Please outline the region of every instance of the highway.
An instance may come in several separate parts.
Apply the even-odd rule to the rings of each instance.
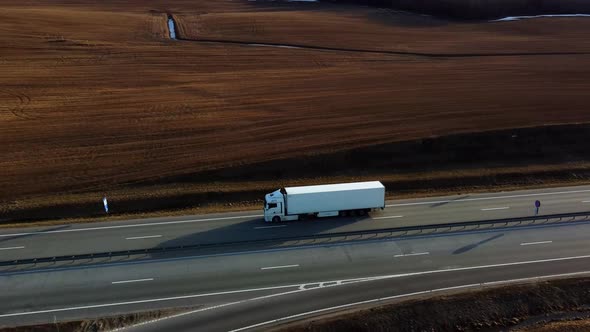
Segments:
[[[181,331],[175,324],[191,324],[195,326],[207,326],[207,331],[225,331],[305,312],[343,304],[431,289],[546,275],[590,271],[590,224],[582,223],[556,227],[539,227],[509,231],[487,231],[460,233],[449,236],[427,236],[405,240],[365,242],[342,245],[276,250],[265,252],[241,253],[196,257],[182,257],[135,264],[126,263],[83,267],[60,268],[50,271],[6,272],[2,274],[2,300],[0,304],[0,325],[35,323],[158,308],[181,306],[202,309],[232,303],[236,304],[203,311],[154,324],[154,329]],[[250,299],[279,293],[288,293],[280,296],[248,301]],[[171,324],[163,328],[158,324]]]
[[[58,265],[41,269],[3,268],[0,272],[0,327],[59,321],[181,306],[188,314],[126,329],[130,331],[189,331],[206,327],[206,331],[258,330],[268,328],[265,322],[288,321],[308,312],[319,314],[360,302],[366,305],[377,304],[375,300],[442,289],[448,291],[508,280],[545,276],[590,273],[590,221],[569,224],[528,226],[514,229],[493,229],[417,236],[401,239],[390,239],[255,250],[226,251],[218,253],[187,252],[180,256],[156,258],[145,261],[107,260],[103,264],[81,265]],[[142,244],[123,239],[134,236],[145,236],[154,231],[162,232],[162,238],[145,238],[144,247],[174,241],[225,241],[243,236],[253,238],[275,236],[288,232],[303,234],[390,227],[397,225],[427,224],[463,220],[479,220],[528,215],[532,212],[534,199],[542,200],[542,213],[585,211],[590,195],[590,186],[530,191],[409,200],[390,202],[386,210],[363,220],[326,220],[294,223],[276,228],[256,228],[276,225],[265,224],[256,217],[245,217],[235,214],[89,225],[55,228],[53,232],[13,230],[5,232],[3,246],[26,246],[20,253],[27,256],[29,252],[44,254],[59,247],[58,240],[69,250],[97,251],[130,244],[138,247]],[[20,251],[13,249],[0,252],[3,257]]]
[[[49,227],[0,230],[0,260],[36,257],[56,256],[193,244],[198,243],[213,243],[264,239],[289,236],[299,236],[395,227],[530,216],[534,214],[534,200],[540,200],[542,204],[539,213],[548,214],[590,211],[590,186],[579,186],[536,190],[483,194],[469,194],[419,199],[388,201],[386,209],[362,218],[339,218],[275,224],[265,222],[261,219],[262,211],[249,211],[219,214],[134,220],[104,223],[65,225]]]

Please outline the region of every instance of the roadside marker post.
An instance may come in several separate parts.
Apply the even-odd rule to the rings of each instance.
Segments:
[[[541,206],[541,202],[538,200],[536,200],[535,203],[535,216],[538,215],[540,206]]]
[[[108,215],[109,211],[108,206],[108,202],[106,197],[105,195],[102,199],[105,211],[105,213],[107,213]]]

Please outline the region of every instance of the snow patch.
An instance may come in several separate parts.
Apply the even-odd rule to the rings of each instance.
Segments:
[[[544,15],[522,16],[510,16],[495,20],[492,20],[492,22],[509,21],[515,21],[525,19],[541,18],[556,17],[590,17],[590,14],[546,14],[548,15]]]
[[[174,19],[170,16],[168,18],[168,25],[169,29],[170,39],[175,40],[177,40],[176,36],[175,25]]]

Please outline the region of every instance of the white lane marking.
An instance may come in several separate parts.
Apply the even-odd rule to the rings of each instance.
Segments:
[[[553,192],[541,193],[525,194],[521,194],[501,196],[488,197],[470,198],[451,200],[444,200],[424,202],[407,203],[403,203],[386,205],[386,207],[414,206],[415,205],[426,205],[444,203],[449,203],[458,202],[456,203],[471,201],[476,201],[491,200],[511,198],[530,197],[542,196],[553,195],[559,195],[570,194],[583,193],[590,192],[590,188],[586,190],[577,190],[569,191]]]
[[[139,304],[186,299],[211,296],[232,294],[261,291],[290,288],[296,288],[300,292],[299,286],[309,284],[317,284],[322,283],[318,281],[301,284],[296,284],[249,289],[217,292],[211,293],[186,295],[173,297],[159,298],[102,304],[90,305],[66,308],[49,309],[45,310],[0,314],[0,318],[8,317],[25,316],[40,314],[99,308]],[[590,255],[576,256],[553,258],[537,260],[514,262],[475,266],[425,271],[391,275],[387,275],[345,280],[340,280],[340,284],[348,284],[351,282],[358,282],[396,278],[424,275],[451,272],[492,268],[510,266],[525,265],[550,262],[563,261],[582,259],[589,259]],[[338,280],[323,281],[324,284],[334,283],[338,285]],[[582,272],[577,272],[575,274],[590,273],[590,271],[584,271]],[[318,288],[306,288],[306,291]],[[333,287],[335,286],[329,285],[325,287]],[[205,307],[204,310],[209,310]]]
[[[511,207],[496,207],[494,208],[482,208],[481,211],[485,211],[502,210],[508,209]]]
[[[114,281],[110,283],[112,284],[119,284],[132,283],[141,282],[152,281],[155,279],[151,278],[147,278],[143,279],[128,280],[118,281]]]
[[[0,250],[10,250],[23,249],[26,247],[22,246],[17,246],[19,247],[8,247],[0,248]]]
[[[403,257],[416,256],[425,255],[429,255],[429,252],[423,252],[419,253],[415,253],[403,254],[394,255],[394,257]]]
[[[584,200],[586,201],[582,201],[582,203],[590,203],[590,200]]]
[[[248,292],[264,291],[269,290],[289,288],[299,287],[300,283],[296,285],[290,285],[269,287],[241,290],[217,292],[212,293],[198,294],[171,297],[129,301],[103,304],[99,304],[65,308],[51,309],[35,311],[24,312],[5,314],[0,315],[0,318],[8,317],[23,316],[50,313],[71,311],[91,309],[109,307],[131,305],[157,302],[178,300],[212,296],[232,294]]]
[[[70,229],[47,231],[41,231],[20,233],[6,234],[0,234],[0,237],[29,236],[32,235],[39,235],[50,234],[63,233],[76,232],[91,231],[109,229],[117,229],[139,227],[153,226],[166,225],[179,224],[200,222],[209,221],[227,220],[259,217],[263,217],[263,215],[248,215],[246,216],[225,217],[215,218],[197,219],[173,221],[157,222],[141,224],[120,225],[110,226],[97,227],[74,229]]]
[[[278,228],[285,227],[288,225],[277,225],[273,226],[266,226],[254,227],[254,229],[261,229]]]
[[[111,331],[119,331],[143,325],[188,315],[220,308],[242,303],[271,298],[296,293],[303,291],[308,291],[321,288],[339,286],[345,284],[356,283],[371,280],[368,278],[356,278],[358,279],[353,279],[333,281],[321,282],[318,287],[306,287],[310,285],[313,286],[319,283],[316,283],[301,284],[296,290],[289,291],[273,294],[256,297],[244,300],[240,300],[235,302],[226,303],[209,307],[199,309],[170,316],[163,317],[119,328]],[[457,287],[449,287],[449,289],[455,288]]]
[[[333,311],[346,308],[372,303],[381,302],[396,299],[447,291],[461,289],[490,286],[500,284],[512,283],[536,280],[548,279],[588,274],[590,271],[582,271],[584,272],[579,272],[559,274],[541,276],[515,279],[504,280],[463,285],[435,289],[402,294],[379,298],[356,302],[319,309],[283,317],[228,331],[231,332],[238,332],[261,327],[267,325],[302,317],[329,311]],[[246,302],[249,300],[244,300],[240,302]]]
[[[375,220],[380,219],[386,219],[397,218],[401,218],[404,216],[402,215],[394,215],[396,216],[391,216],[377,217],[371,218]]]
[[[522,243],[519,245],[523,246],[534,245],[545,244],[549,244],[553,242],[554,241],[537,241],[539,242],[534,242]]]
[[[135,240],[142,239],[159,238],[163,236],[161,235],[152,235],[148,236],[142,236],[132,237],[124,238],[127,240]]]
[[[305,245],[294,247],[290,247],[271,249],[266,249],[243,251],[189,256],[169,258],[162,258],[152,259],[147,261],[107,263],[101,264],[101,267],[128,266],[135,264],[143,264],[167,262],[184,261],[217,257],[244,255],[278,252],[303,250],[307,249],[322,248],[333,248],[335,244],[319,244],[315,245]],[[48,268],[35,272],[43,273],[64,271],[79,270],[81,267],[62,267],[60,268]],[[570,226],[558,225],[553,225],[531,225],[522,227],[523,230],[532,229],[559,228]],[[498,233],[500,230],[474,230],[472,231],[464,231],[463,234],[469,235],[474,234]],[[389,239],[381,239],[377,240],[367,240],[362,243],[370,243],[368,244],[389,242]],[[412,238],[419,239],[426,239],[436,237],[439,235],[417,235]],[[339,246],[355,245],[359,242],[351,241],[344,241],[337,244]],[[3,272],[3,275],[18,275],[32,273],[34,272]],[[580,222],[585,225],[589,225],[589,222]]]
[[[269,267],[262,267],[261,270],[266,270],[277,269],[288,268],[299,267],[299,264],[294,264],[290,265],[277,266]]]

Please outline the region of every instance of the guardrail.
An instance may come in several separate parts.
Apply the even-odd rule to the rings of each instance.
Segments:
[[[358,236],[373,235],[370,239],[386,234],[383,238],[392,237],[397,237],[419,236],[425,234],[425,230],[431,230],[430,235],[442,230],[446,233],[462,231],[471,226],[478,226],[469,230],[477,230],[484,226],[489,226],[489,230],[500,224],[500,228],[536,225],[542,224],[547,225],[563,223],[590,221],[590,212],[582,212],[578,213],[571,213],[524,217],[498,219],[483,221],[473,221],[453,223],[435,224],[416,226],[409,226],[347,232],[340,232],[302,236],[285,237],[255,240],[205,244],[197,244],[129,250],[84,254],[23,259],[0,261],[0,266],[33,265],[44,263],[50,263],[108,258],[164,253],[183,250],[214,248],[256,244],[279,243],[290,241],[319,240],[324,239],[343,238],[344,241],[350,241],[349,237]],[[415,234],[408,234],[412,231],[419,231]],[[394,233],[402,233],[395,236]]]

